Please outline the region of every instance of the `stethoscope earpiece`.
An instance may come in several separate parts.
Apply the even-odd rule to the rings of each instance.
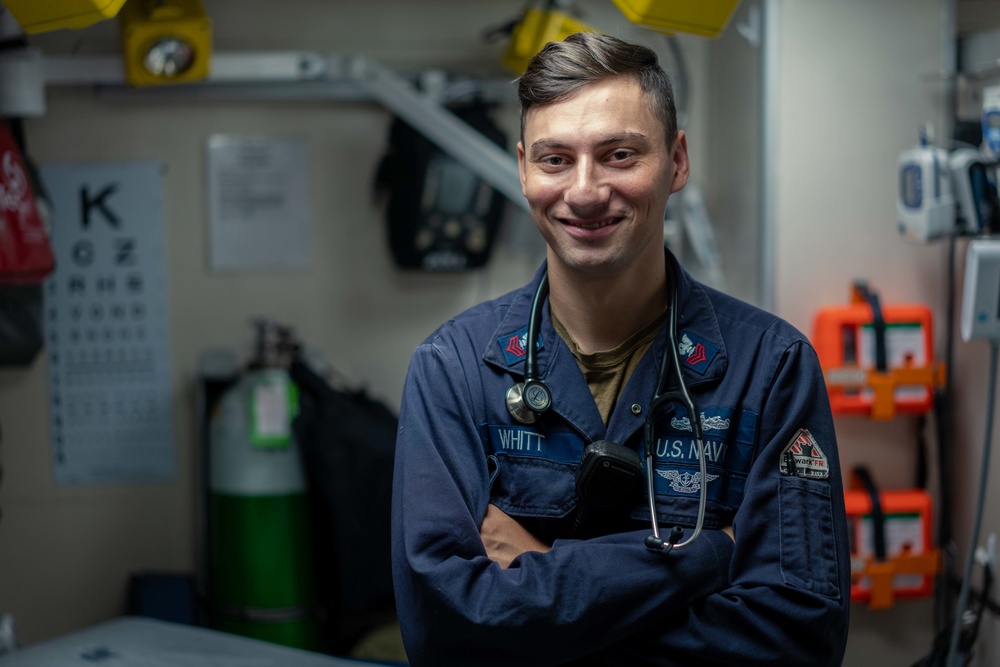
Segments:
[[[674,526],[671,530],[667,542],[655,535],[648,535],[644,540],[644,544],[647,549],[663,554],[668,554],[681,539],[683,535],[683,529],[679,526]]]

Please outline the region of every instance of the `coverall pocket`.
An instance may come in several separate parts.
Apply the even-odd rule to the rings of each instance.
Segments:
[[[789,585],[815,593],[831,599],[840,599],[840,593],[836,538],[832,517],[832,503],[829,485],[822,481],[783,476],[779,483],[779,513],[780,565],[784,582]]]
[[[575,465],[537,458],[496,455],[497,471],[492,475],[491,502],[507,513],[516,516],[529,516],[547,518],[563,518],[574,508],[577,502],[575,490]]]

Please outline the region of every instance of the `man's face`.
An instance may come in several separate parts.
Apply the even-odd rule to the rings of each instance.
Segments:
[[[540,232],[548,244],[550,267],[593,277],[613,277],[637,261],[663,261],[663,218],[668,196],[685,186],[689,169],[684,132],[679,132],[672,146],[668,146],[665,131],[636,82],[624,76],[588,84],[563,101],[529,109],[525,118],[523,141],[517,145],[521,186]]]

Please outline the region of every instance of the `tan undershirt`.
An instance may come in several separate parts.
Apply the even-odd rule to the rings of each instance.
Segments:
[[[620,394],[637,365],[651,345],[662,327],[666,314],[665,310],[663,313],[611,350],[592,353],[582,353],[578,345],[558,318],[552,312],[552,322],[556,331],[571,350],[587,382],[605,425],[608,423],[612,412]]]

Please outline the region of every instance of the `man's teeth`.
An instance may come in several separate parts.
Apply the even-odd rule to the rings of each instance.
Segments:
[[[586,229],[598,229],[613,223],[613,220],[610,219],[597,222],[591,223],[578,224],[579,227]]]

